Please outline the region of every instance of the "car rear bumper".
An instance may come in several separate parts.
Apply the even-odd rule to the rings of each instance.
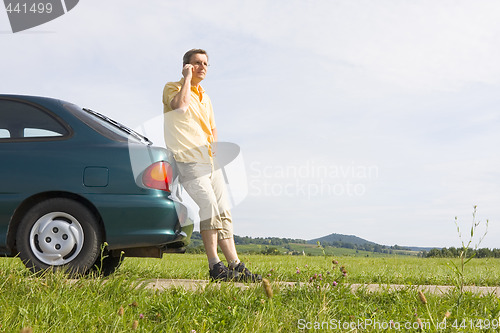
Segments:
[[[193,207],[189,207],[168,198],[169,193],[155,190],[151,190],[149,195],[116,195],[104,194],[86,195],[87,199],[94,204],[101,216],[109,250],[152,247],[161,248],[180,248],[188,245],[193,228],[193,222],[191,218],[194,214]]]

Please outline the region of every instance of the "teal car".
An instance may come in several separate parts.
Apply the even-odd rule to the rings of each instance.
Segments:
[[[112,273],[120,264],[123,257],[160,257],[167,252],[183,253],[189,242],[197,212],[196,208],[185,205],[178,195],[173,195],[172,182],[175,177],[175,169],[171,164],[172,158],[166,149],[154,146],[147,138],[101,114],[61,100],[42,97],[0,94],[0,254],[7,256],[18,256],[26,266],[35,272],[48,269],[63,269],[71,274],[84,274],[96,268],[104,274]]]

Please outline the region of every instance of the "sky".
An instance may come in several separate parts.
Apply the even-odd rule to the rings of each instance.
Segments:
[[[243,166],[243,196],[233,208],[235,234],[243,236],[312,239],[335,233],[355,235],[380,244],[431,247],[458,246],[469,241],[474,208],[477,204],[476,222],[480,222],[471,245],[487,232],[479,247],[499,248],[500,222],[500,109],[500,5],[499,1],[367,0],[333,1],[279,1],[263,0],[241,1],[176,1],[84,0],[65,15],[43,25],[13,35],[5,10],[0,10],[0,92],[55,97],[101,112],[131,127],[145,128],[144,124],[153,124],[153,142],[161,146],[162,92],[165,83],[181,79],[182,55],[191,48],[202,48],[208,51],[210,67],[202,84],[212,100],[220,141],[235,143],[242,149],[239,159]],[[455,217],[462,233],[459,237]]]

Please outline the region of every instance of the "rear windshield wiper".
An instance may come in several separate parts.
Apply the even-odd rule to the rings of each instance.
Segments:
[[[146,144],[151,145],[154,143],[146,137],[129,128],[110,118],[104,115],[92,110],[87,108],[83,108],[83,110],[109,123],[125,132],[130,135],[131,135],[140,141],[143,142],[148,143]]]

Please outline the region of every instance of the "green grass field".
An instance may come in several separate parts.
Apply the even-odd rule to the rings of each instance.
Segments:
[[[329,246],[320,249],[316,244],[290,243],[285,246],[275,245],[247,244],[243,245],[236,245],[238,253],[257,254],[262,254],[262,252],[271,249],[275,249],[280,254],[286,254],[292,251],[314,256],[323,255],[323,250],[327,255],[334,256],[344,256],[367,257],[375,257],[375,258],[388,256],[388,254],[368,251],[345,248],[340,248]],[[393,254],[396,254],[412,256],[416,256],[420,253],[416,251],[400,250],[392,250]],[[199,239],[192,241],[191,248],[197,248],[200,253],[204,253],[202,242]]]
[[[343,256],[276,256],[254,255],[241,255],[241,258],[251,270],[258,272],[272,281],[308,281],[310,277],[316,274],[335,276],[340,275],[340,267],[344,266],[348,273],[345,279],[349,283],[370,283],[424,285],[428,284],[443,285],[453,285],[455,276],[450,266],[451,260],[439,258],[421,258],[406,256],[389,256],[374,258]],[[127,258],[118,273],[132,277],[153,278],[175,278],[208,279],[208,272],[205,255],[201,254],[166,255],[162,260],[156,259],[143,259]],[[486,286],[500,286],[500,259],[475,259],[470,262],[465,271],[465,283],[469,285]],[[335,270],[331,261],[336,259],[339,263]],[[460,260],[453,260],[458,265]]]
[[[499,332],[500,300],[494,296],[482,296],[455,291],[442,295],[426,295],[427,304],[423,304],[413,286],[427,284],[454,285],[456,276],[447,259],[428,259],[405,256],[374,258],[343,256],[281,256],[243,255],[242,258],[252,270],[260,273],[271,281],[273,297],[269,297],[261,284],[254,284],[243,290],[232,283],[210,283],[206,288],[193,291],[175,288],[164,291],[153,291],[138,285],[144,279],[171,278],[208,279],[208,272],[204,255],[200,254],[165,255],[163,259],[149,259],[127,258],[117,272],[105,280],[95,277],[88,277],[69,283],[64,275],[51,273],[41,277],[35,277],[23,267],[18,258],[0,258],[0,332],[20,332],[24,327],[33,332],[127,332],[135,330],[142,332],[368,332],[417,332],[420,319],[425,332]],[[466,266],[464,280],[468,285],[500,286],[500,259],[474,259]],[[352,293],[350,283],[388,283],[407,284],[408,288],[397,291],[383,291],[372,293],[362,289]],[[278,281],[292,281],[305,282],[300,286],[283,287]]]

